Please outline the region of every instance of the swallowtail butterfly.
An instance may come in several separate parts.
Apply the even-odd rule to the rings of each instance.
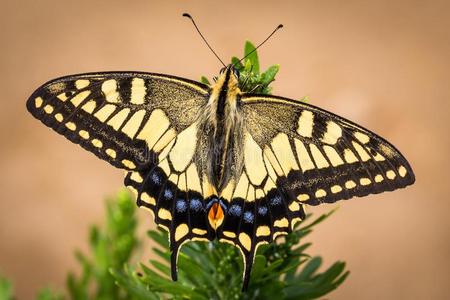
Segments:
[[[244,257],[244,290],[248,284],[254,256],[259,245],[273,242],[276,237],[290,232],[295,224],[306,216],[303,207],[389,191],[412,184],[415,178],[410,165],[398,150],[387,141],[370,131],[350,121],[315,106],[282,97],[241,92],[238,71],[230,65],[223,68],[220,75],[212,86],[169,75],[135,72],[111,72],[74,75],[51,80],[37,89],[27,101],[27,109],[36,118],[60,134],[114,166],[126,171],[125,183],[137,196],[137,205],[150,211],[158,225],[168,231],[172,256],[172,279],[177,280],[177,258],[181,245],[189,241],[210,241],[215,239],[237,246]]]

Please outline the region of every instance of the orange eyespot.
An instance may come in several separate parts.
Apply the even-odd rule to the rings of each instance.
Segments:
[[[211,206],[209,210],[208,215],[209,222],[212,228],[216,229],[222,224],[224,216],[224,213],[222,207],[216,202]]]

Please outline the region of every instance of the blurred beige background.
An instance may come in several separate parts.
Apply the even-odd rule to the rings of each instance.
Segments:
[[[444,1],[223,1],[216,3],[209,1],[111,1],[2,1],[0,13],[0,102],[0,167],[0,272],[13,280],[19,299],[31,299],[39,286],[63,287],[67,270],[77,268],[73,253],[75,248],[86,249],[88,225],[102,220],[104,196],[114,193],[122,184],[122,172],[111,167],[45,127],[26,112],[25,101],[35,88],[50,79],[63,75],[89,71],[136,70],[167,73],[197,80],[202,74],[210,77],[218,73],[220,65],[200,39],[190,23],[180,15],[187,10],[195,17],[204,34],[223,59],[241,53],[246,38],[259,43],[280,22],[286,27],[259,51],[264,68],[277,62],[281,68],[273,93],[294,98],[309,96],[312,103],[349,118],[378,133],[396,145],[409,160],[417,176],[417,184],[404,190],[339,203],[340,210],[308,239],[315,244],[309,253],[323,255],[327,265],[338,259],[346,261],[352,273],[343,286],[326,298],[333,299],[444,299],[450,296],[449,173],[450,34],[450,2]],[[145,211],[140,211],[141,231],[154,225]],[[309,209],[312,213],[329,211],[333,206]]]

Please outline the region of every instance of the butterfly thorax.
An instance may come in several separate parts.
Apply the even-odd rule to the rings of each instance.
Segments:
[[[210,97],[208,103],[205,108],[201,122],[201,134],[205,137],[204,146],[207,166],[206,167],[208,179],[214,186],[219,193],[233,177],[240,173],[243,158],[239,154],[238,147],[241,143],[242,129],[242,118],[238,106],[239,99],[241,92],[238,85],[238,79],[235,74],[232,66],[228,66],[213,85]]]

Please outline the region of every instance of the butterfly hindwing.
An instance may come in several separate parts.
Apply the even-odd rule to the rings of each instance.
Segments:
[[[239,248],[244,260],[244,281],[243,290],[247,289],[249,283],[251,270],[255,254],[259,245],[270,243],[278,236],[291,232],[295,223],[305,218],[305,213],[302,205],[297,203],[294,199],[290,199],[282,187],[276,185],[264,166],[262,151],[257,145],[250,145],[247,139],[244,148],[244,169],[236,185],[232,180],[222,193],[221,197],[226,201],[227,207],[222,227],[217,234],[220,241],[230,243]],[[258,171],[262,172],[260,177],[254,173]],[[263,166],[259,169],[258,164]],[[249,135],[248,131],[244,135]]]
[[[416,179],[407,161],[395,147],[377,135],[343,118],[308,104],[280,97],[247,95],[242,97],[242,109],[247,128],[255,143],[262,149],[264,165],[270,177],[285,191],[289,198],[296,199],[300,203],[315,205],[326,202],[333,202],[343,199],[394,190],[412,184]],[[264,174],[261,164],[259,173]]]

